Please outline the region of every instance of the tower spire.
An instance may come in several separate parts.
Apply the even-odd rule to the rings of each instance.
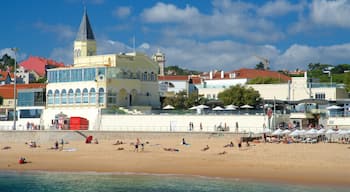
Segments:
[[[80,25],[79,30],[76,37],[76,41],[82,41],[91,40],[95,40],[95,39],[90,23],[87,13],[87,10],[85,6],[84,7],[84,12]]]

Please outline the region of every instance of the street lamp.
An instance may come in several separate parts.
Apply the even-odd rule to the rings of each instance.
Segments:
[[[16,64],[16,54],[18,50],[18,48],[11,48],[11,49],[14,53],[14,100],[13,98],[14,102],[14,109],[13,130],[16,130],[16,115],[17,117],[16,108],[16,97],[17,99],[16,95],[17,91],[16,90],[16,69],[17,71]]]

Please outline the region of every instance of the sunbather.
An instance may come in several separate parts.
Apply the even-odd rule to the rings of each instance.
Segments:
[[[202,151],[206,151],[209,150],[209,146],[207,144],[206,147],[202,149]]]
[[[173,148],[162,148],[166,151],[179,152],[179,149]]]

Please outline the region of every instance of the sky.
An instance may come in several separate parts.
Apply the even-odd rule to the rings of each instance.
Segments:
[[[15,47],[19,49],[16,55],[18,61],[24,60],[31,56],[36,56],[53,59],[71,66],[73,59],[73,44],[83,15],[84,7],[86,7],[90,21],[97,43],[97,54],[105,54],[127,52],[132,52],[135,44],[135,51],[143,52],[150,56],[159,50],[166,55],[166,66],[177,66],[188,69],[202,71],[219,70],[230,71],[242,68],[253,68],[261,61],[258,57],[269,59],[271,70],[285,70],[306,69],[309,63],[320,63],[336,65],[350,62],[350,0],[220,0],[126,0],[121,1],[109,0],[2,0],[0,8],[1,25],[0,30],[0,56],[6,53],[14,57],[11,48]]]

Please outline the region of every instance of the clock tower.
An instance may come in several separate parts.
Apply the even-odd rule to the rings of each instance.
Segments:
[[[76,60],[76,59],[80,57],[83,57],[96,55],[96,43],[95,39],[89,20],[86,9],[84,9],[84,12],[76,38],[74,42],[74,64]]]

